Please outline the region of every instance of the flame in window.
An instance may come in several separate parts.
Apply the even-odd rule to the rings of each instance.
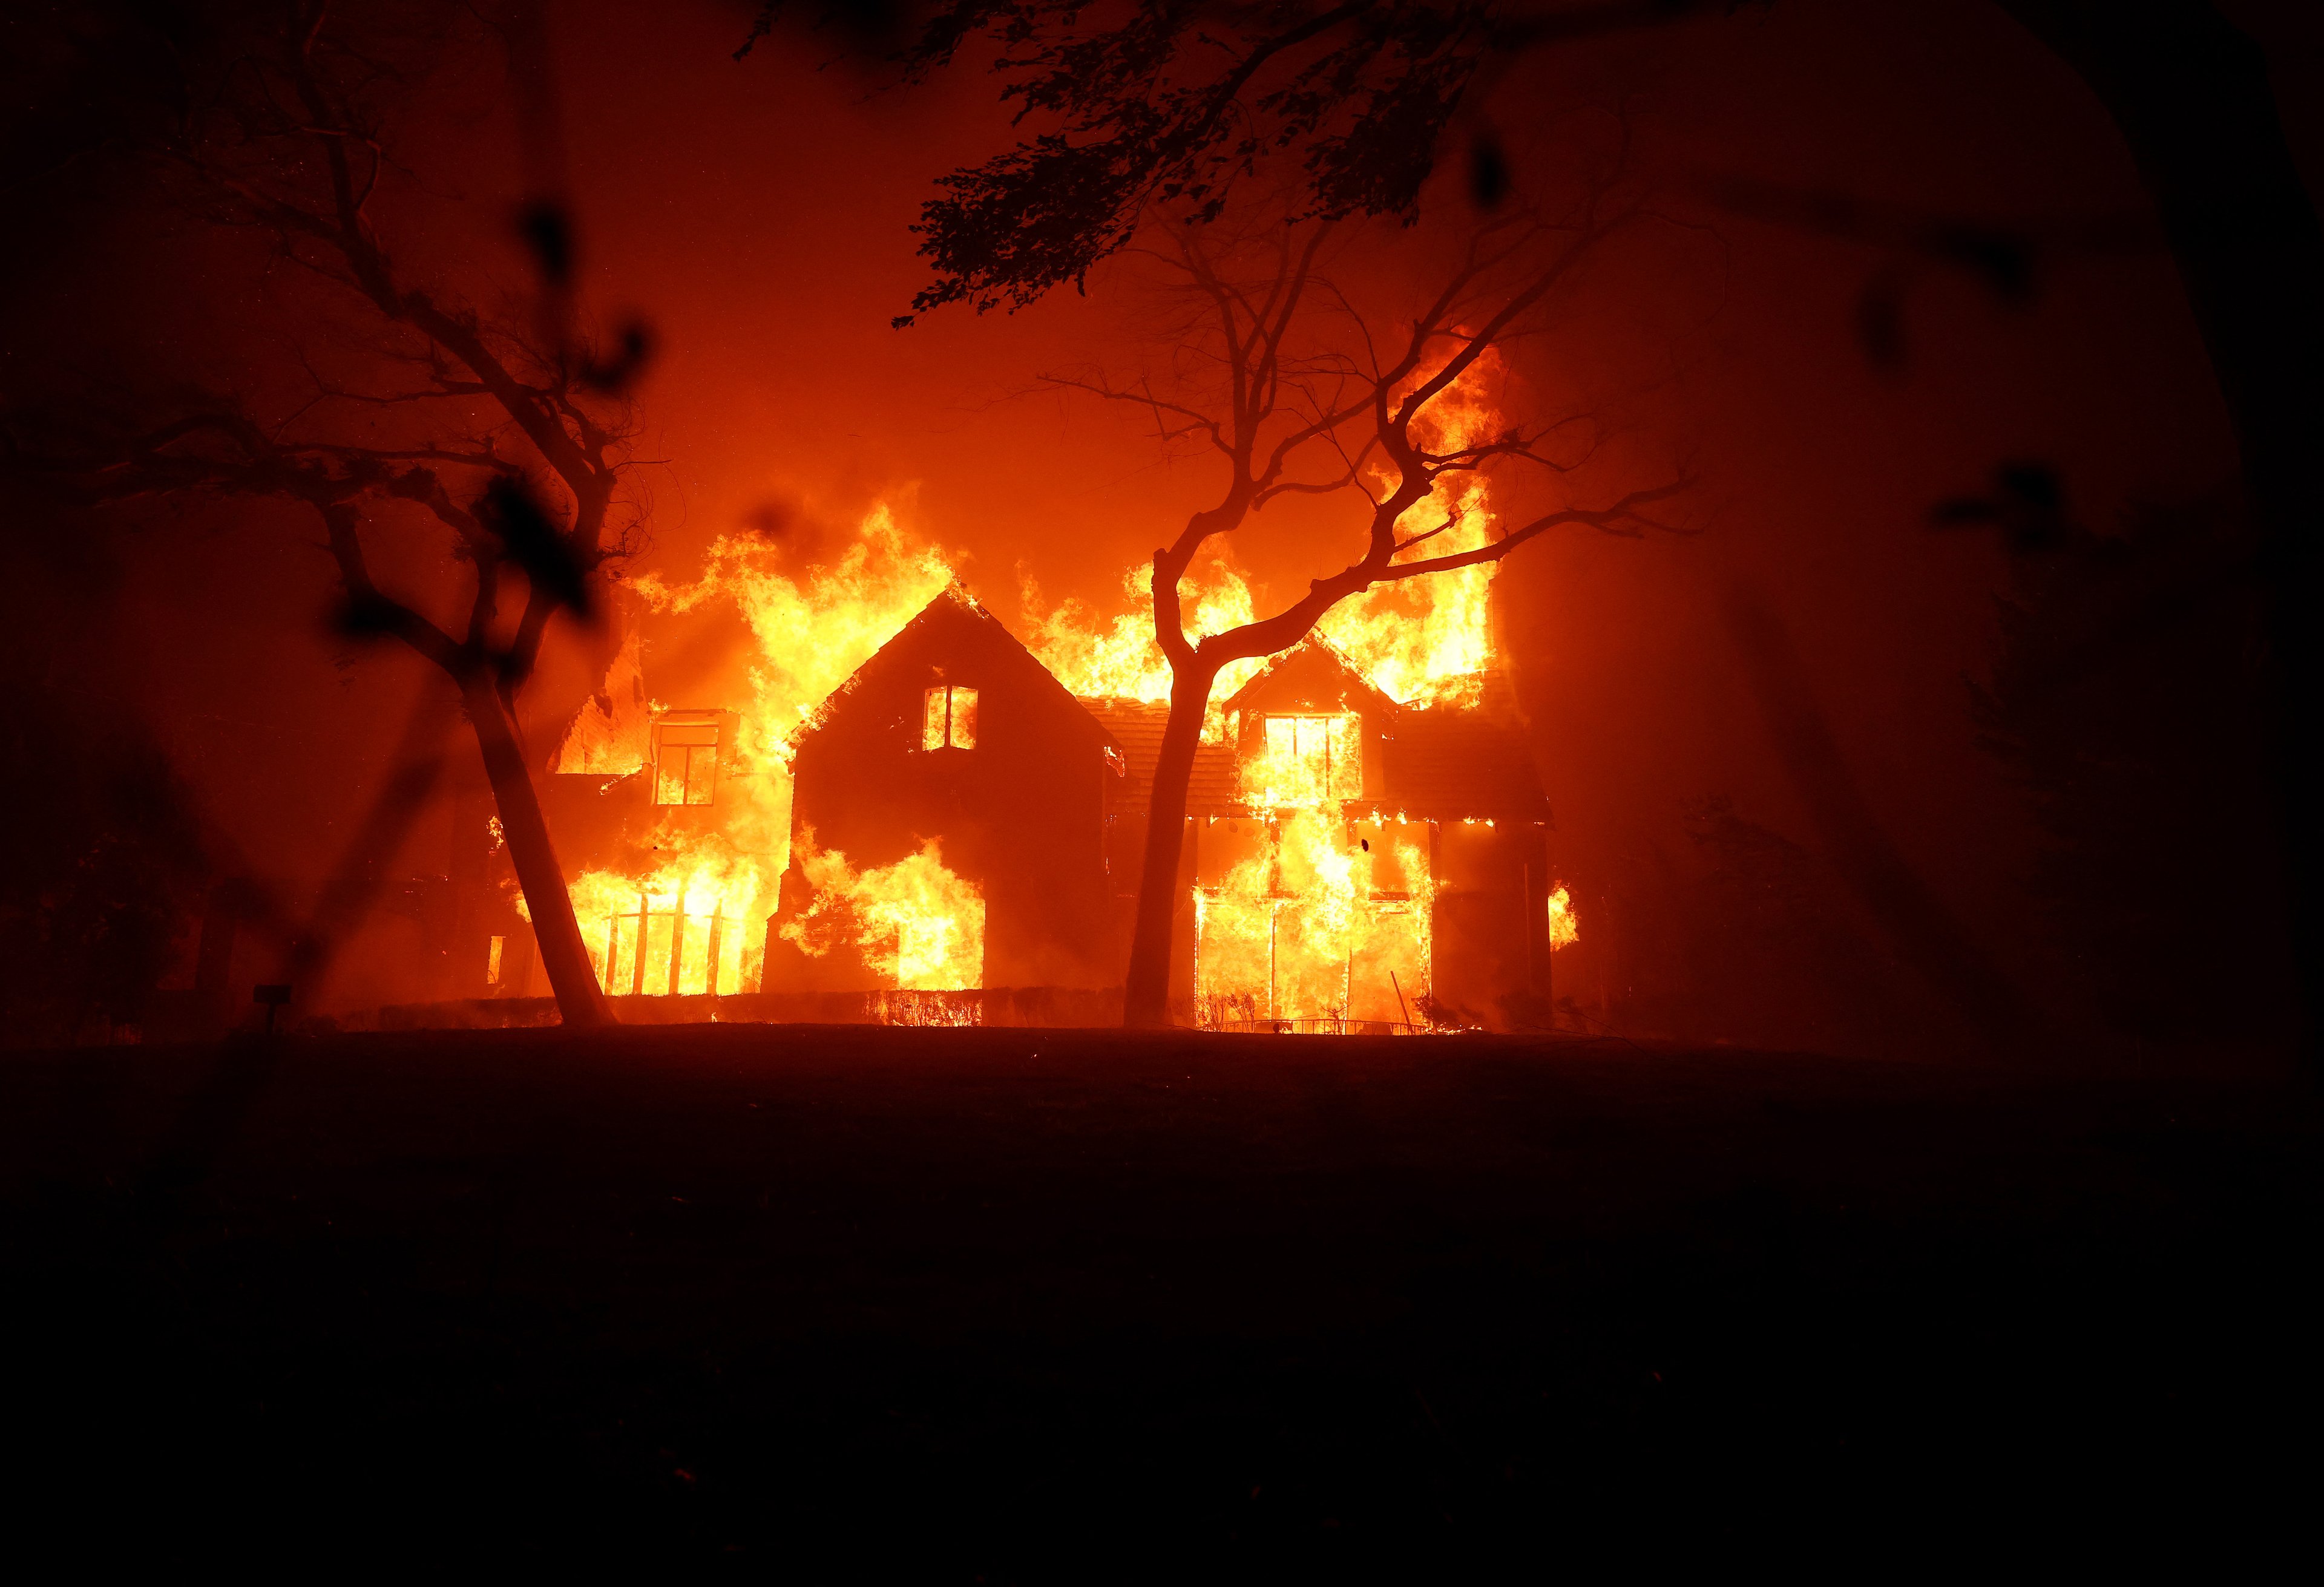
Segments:
[[[646,876],[634,877],[600,869],[585,870],[570,885],[571,899],[601,985],[612,995],[720,994],[757,991],[761,978],[768,885],[761,856],[737,852],[722,835],[706,837]],[[531,918],[520,895],[519,913]]]
[[[658,721],[653,728],[654,762],[654,804],[663,806],[708,805],[714,803],[719,757],[720,728],[716,721]]]
[[[1562,882],[1554,886],[1547,900],[1547,912],[1550,949],[1554,951],[1570,945],[1578,940],[1578,924],[1572,910],[1568,888]]]
[[[977,739],[978,694],[975,688],[940,685],[925,691],[921,748],[926,751],[947,748],[974,749]]]
[[[1354,799],[1362,796],[1361,719],[1352,712],[1330,715],[1269,715],[1264,719],[1262,748],[1246,759],[1242,770],[1243,793],[1253,805],[1263,808],[1317,805],[1328,801]]]

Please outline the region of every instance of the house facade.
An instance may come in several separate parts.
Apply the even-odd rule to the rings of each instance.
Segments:
[[[790,859],[767,931],[765,991],[877,990],[898,984],[877,935],[867,948],[859,931],[816,934],[800,929],[821,892],[812,858],[838,854],[855,875],[886,872],[937,844],[941,867],[973,891],[981,906],[982,958],[964,985],[1094,988],[1120,979],[1111,948],[1104,814],[1111,740],[1102,724],[982,607],[956,584],[937,596],[832,695],[791,739]]]
[[[1532,1023],[1549,995],[1547,805],[1504,679],[1487,677],[1474,703],[1415,709],[1384,696],[1324,641],[1310,638],[1239,688],[1197,752],[1185,818],[1171,1003],[1182,1021],[1229,1027],[1345,1028]],[[813,856],[840,850],[857,872],[899,863],[939,839],[944,865],[981,895],[984,944],[979,986],[1119,987],[1126,962],[1167,706],[1144,701],[1075,698],[966,591],[942,593],[832,696],[794,738],[790,856],[765,949],[766,990],[874,989],[897,984],[881,954],[816,944],[799,924],[818,904]]]
[[[634,768],[545,776],[540,795],[601,983],[615,996],[774,995],[753,1017],[801,1017],[835,995],[961,989],[1071,992],[1084,1018],[1123,982],[1167,706],[1142,700],[1078,697],[958,584],[939,594],[848,678],[789,738],[788,818],[772,772],[735,752],[746,723],[725,710],[653,710],[641,717]],[[1221,703],[1195,755],[1184,821],[1170,988],[1174,1017],[1209,1027],[1331,1030],[1530,1025],[1545,1023],[1551,984],[1549,811],[1506,678],[1488,674],[1464,703],[1414,706],[1388,698],[1320,637],[1273,659]],[[505,862],[483,835],[489,803],[478,806],[458,958],[484,973],[468,995],[540,996],[547,991]]]

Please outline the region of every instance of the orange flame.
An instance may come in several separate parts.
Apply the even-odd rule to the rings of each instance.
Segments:
[[[643,766],[650,756],[650,724],[653,708],[644,693],[641,673],[641,636],[633,625],[609,666],[602,693],[582,707],[561,744],[555,769],[559,774],[600,774],[626,775]]]
[[[1261,748],[1243,759],[1240,773],[1245,802],[1254,809],[1266,810],[1294,806],[1325,808],[1328,803],[1361,797],[1361,718],[1352,713],[1300,717],[1269,717],[1265,722]]]
[[[1489,563],[1373,588],[1334,607],[1318,624],[1318,631],[1342,651],[1375,687],[1393,700],[1413,704],[1471,703],[1478,698],[1480,675],[1491,665],[1489,594],[1496,564]],[[1407,513],[1397,532],[1405,538],[1444,527],[1398,557],[1407,562],[1480,548],[1492,541],[1498,518],[1491,508],[1489,483],[1483,474],[1454,472],[1440,476],[1429,499]],[[1426,450],[1440,454],[1490,441],[1504,427],[1488,391],[1503,374],[1499,352],[1489,349],[1416,417],[1413,438]]]
[[[1213,824],[1203,834],[1206,849],[1242,850],[1215,882],[1194,890],[1197,1019],[1207,1026],[1271,1021],[1315,1022],[1332,1029],[1357,1020],[1407,1026],[1418,1023],[1430,984],[1430,912],[1434,894],[1425,836],[1397,820],[1353,820],[1321,804]]]
[[[1480,675],[1492,665],[1489,599],[1496,565],[1490,563],[1374,587],[1333,607],[1315,630],[1345,655],[1367,681],[1390,698],[1407,704],[1471,703],[1479,697]],[[1154,638],[1148,565],[1129,568],[1121,582],[1129,610],[1108,621],[1071,596],[1046,612],[1036,583],[1019,570],[1022,609],[1028,627],[1028,646],[1074,694],[1165,702],[1170,696],[1171,669]],[[1406,562],[1480,548],[1492,541],[1499,519],[1491,506],[1489,482],[1480,473],[1452,472],[1440,477],[1430,498],[1406,514],[1399,532],[1406,537],[1443,527],[1398,557]],[[1503,425],[1489,392],[1504,373],[1499,354],[1490,349],[1415,419],[1414,439],[1432,453],[1443,454],[1491,440]],[[1190,570],[1181,585],[1191,639],[1254,621],[1264,597],[1222,555]],[[1218,706],[1265,664],[1263,658],[1232,664],[1217,680],[1206,734],[1214,743],[1224,737]]]
[[[592,868],[569,880],[568,890],[600,986],[610,995],[724,994],[758,990],[762,972],[765,910],[761,901],[771,897],[767,871],[759,858],[737,852],[722,839],[714,839],[638,877]],[[520,892],[515,901],[519,912],[529,922],[530,914]]]
[[[671,590],[649,573],[634,586],[659,609],[683,613],[713,600],[733,601],[758,642],[750,675],[753,707],[747,714],[743,763],[753,768],[787,762],[789,738],[844,681],[947,586],[954,574],[940,551],[906,534],[883,502],[866,514],[858,534],[832,563],[810,566],[798,577],[779,570],[775,548],[759,537],[722,536],[710,548],[702,576],[692,584]]]
[[[883,503],[866,515],[858,536],[833,560],[791,574],[778,567],[776,548],[758,537],[724,536],[712,546],[699,579],[674,588],[650,573],[631,582],[632,590],[655,610],[685,613],[713,601],[732,600],[758,641],[749,674],[752,696],[737,742],[720,745],[715,830],[672,814],[648,839],[655,864],[635,875],[589,869],[570,879],[575,909],[607,991],[645,994],[752,991],[761,983],[765,920],[788,856],[789,737],[831,693],[951,582],[952,571],[938,550],[909,538]],[[640,635],[633,628],[609,668],[604,693],[580,712],[559,750],[558,771],[620,774],[641,772],[651,757],[652,718],[663,708],[643,691]],[[914,968],[909,973],[943,977],[941,964]],[[981,966],[981,902],[974,957]]]
[[[1074,695],[1163,702],[1170,699],[1172,671],[1155,638],[1148,566],[1127,570],[1121,584],[1130,610],[1107,623],[1072,596],[1045,614],[1036,582],[1020,569],[1020,606],[1028,627],[1027,647]],[[1241,574],[1222,557],[1190,571],[1180,590],[1191,640],[1253,621],[1256,616],[1250,587]],[[1218,676],[1205,720],[1204,735],[1213,743],[1223,741],[1226,730],[1222,704],[1265,664],[1261,658],[1231,663]]]
[[[807,909],[780,928],[780,935],[810,955],[820,958],[848,939],[890,984],[902,990],[952,990],[975,988],[982,985],[984,906],[980,890],[943,866],[940,839],[928,839],[920,850],[890,866],[857,873],[840,851],[816,849],[809,833],[798,864],[816,894]]]
[[[1549,942],[1553,952],[1578,940],[1578,922],[1572,911],[1568,888],[1562,883],[1556,885],[1547,899]]]

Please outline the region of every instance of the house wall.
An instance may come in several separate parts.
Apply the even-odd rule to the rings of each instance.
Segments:
[[[1494,1029],[1545,1024],[1553,981],[1547,928],[1546,831],[1540,822],[1471,824],[1456,821],[1438,823],[1433,840],[1432,867],[1436,885],[1432,923],[1434,997],[1438,1004]]]
[[[1085,711],[989,619],[942,606],[898,637],[829,706],[824,721],[800,740],[794,763],[793,848],[798,853],[811,828],[816,847],[842,851],[858,872],[892,864],[936,837],[947,868],[978,885],[985,900],[985,986],[1092,986],[1118,983],[1120,967],[1110,963],[1102,812],[1102,737]],[[977,744],[973,749],[921,748],[924,691],[943,683],[979,691]],[[770,936],[769,982],[833,986],[850,979],[846,968],[813,961]],[[795,867],[783,885],[782,915],[805,906],[807,889]]]

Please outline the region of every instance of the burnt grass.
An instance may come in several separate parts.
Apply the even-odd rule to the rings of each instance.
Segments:
[[[550,1030],[384,1034],[0,1058],[13,1557],[463,1565],[483,1561],[718,1569],[776,1580],[1506,1579],[1696,1556],[1823,1562],[1882,1575],[1913,1564],[2315,1556],[2319,1112],[2307,1086],[2249,1074],[2074,1078],[1566,1041],[1326,1039],[733,1025],[631,1029],[588,1040]]]

